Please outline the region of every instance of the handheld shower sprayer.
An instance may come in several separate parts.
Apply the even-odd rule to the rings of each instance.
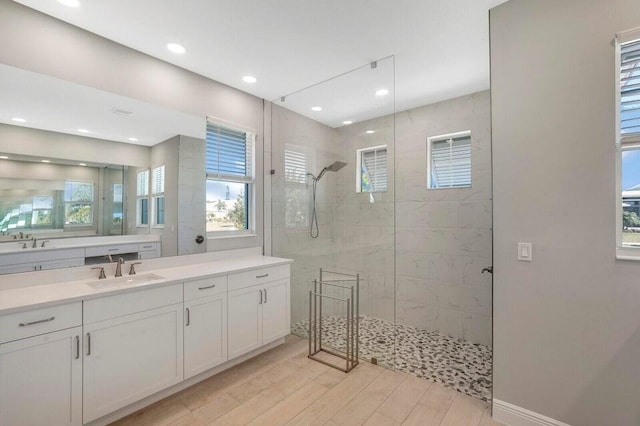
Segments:
[[[328,171],[332,172],[336,172],[340,170],[348,164],[345,162],[340,161],[336,161],[330,165],[323,168],[317,177],[311,173],[306,174],[312,177],[313,182],[312,191],[313,207],[310,226],[310,234],[311,238],[317,238],[319,235],[319,228],[317,219],[316,204],[316,187],[318,182],[324,175]]]

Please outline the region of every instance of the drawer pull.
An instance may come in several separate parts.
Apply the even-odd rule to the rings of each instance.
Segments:
[[[198,290],[203,290],[213,288],[217,287],[215,286],[217,285],[213,284],[208,286],[202,287],[198,287]]]
[[[267,274],[261,275],[256,276],[257,280],[259,278],[264,278],[269,276],[268,272]]]
[[[116,248],[112,248],[108,249],[108,251],[117,251],[120,249]]]
[[[76,354],[75,359],[79,359],[80,357],[80,340],[79,336],[75,336],[76,342]]]
[[[147,245],[143,246],[143,248],[151,248],[154,246],[150,245]]]
[[[30,322],[26,323],[19,323],[19,327],[24,327],[42,323],[47,322],[53,321],[55,318],[55,316],[52,316],[52,317],[40,320]]]

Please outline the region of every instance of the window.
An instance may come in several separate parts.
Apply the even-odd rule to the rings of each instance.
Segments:
[[[144,170],[137,173],[137,192],[136,215],[136,224],[139,226],[144,225],[148,225],[148,211],[149,179],[149,170]]]
[[[471,187],[471,140],[470,131],[462,132],[427,138],[427,187],[431,189]]]
[[[65,225],[92,225],[93,219],[94,184],[89,182],[65,181],[64,199],[65,201]]]
[[[151,186],[153,225],[156,226],[163,226],[165,219],[165,199],[164,195],[165,187],[165,166],[161,165],[152,169],[152,182]]]
[[[49,196],[34,196],[32,199],[31,224],[35,226],[40,225],[51,225],[52,221],[53,197]]]
[[[286,144],[284,155],[285,185],[285,228],[306,228],[309,224],[309,195],[307,189],[307,156],[302,147]]]
[[[386,145],[379,146],[357,150],[356,155],[357,170],[356,179],[356,192],[366,192],[371,193],[387,191],[387,149]]]
[[[207,232],[247,233],[250,229],[250,225],[253,214],[252,196],[254,180],[254,152],[255,134],[250,132],[225,126],[208,119],[206,133],[206,218]]]
[[[634,33],[618,36],[619,60],[619,87],[618,94],[619,102],[618,119],[619,161],[620,167],[619,176],[619,187],[621,191],[621,200],[618,200],[618,216],[619,226],[618,247],[640,247],[640,32],[636,31],[634,37]]]

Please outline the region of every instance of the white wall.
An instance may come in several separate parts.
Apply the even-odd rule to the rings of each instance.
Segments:
[[[638,390],[640,379],[640,263],[615,260],[617,202],[615,160],[616,122],[615,83],[616,79],[614,37],[617,32],[640,26],[640,3],[636,0],[513,0],[491,10],[491,65],[494,197],[494,397],[573,425],[640,425]],[[516,261],[516,242],[533,242],[533,263]]]

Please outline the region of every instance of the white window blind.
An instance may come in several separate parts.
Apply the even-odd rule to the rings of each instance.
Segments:
[[[640,135],[640,39],[632,42],[621,45],[620,92],[620,122],[621,136],[636,135]]]
[[[164,193],[165,181],[165,166],[161,165],[153,169],[152,176],[152,194],[160,194]]]
[[[139,197],[143,196],[147,196],[149,191],[149,170],[145,170],[137,173],[137,196]]]
[[[206,132],[206,170],[208,179],[229,180],[243,182],[253,182],[254,177],[253,166],[253,147],[255,135],[251,133],[226,127],[219,124],[208,121]]]
[[[471,140],[470,136],[463,136],[438,140],[431,140],[430,159],[430,188],[436,188],[466,187],[471,186]]]
[[[386,192],[387,188],[387,150],[385,146],[384,148],[376,148],[368,150],[363,150],[361,153],[361,192]]]
[[[306,154],[295,150],[285,149],[285,178],[287,182],[306,184],[306,173],[307,168],[306,161]]]

